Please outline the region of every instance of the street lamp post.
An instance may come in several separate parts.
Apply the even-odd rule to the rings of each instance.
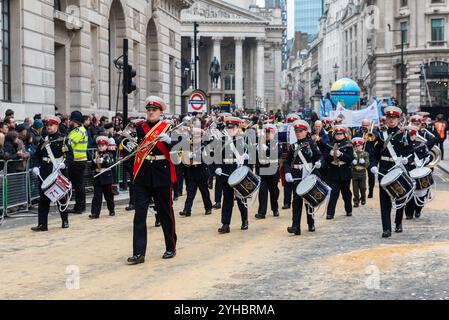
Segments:
[[[401,84],[401,106],[404,110],[404,105],[403,107],[404,101],[404,47],[403,30],[397,29],[391,29],[391,25],[389,23],[388,26],[389,32],[400,32],[401,36],[401,64],[400,68]]]

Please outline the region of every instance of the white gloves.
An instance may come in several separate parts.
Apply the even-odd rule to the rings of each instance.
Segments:
[[[242,156],[242,158],[245,162],[245,160],[249,160],[249,155],[246,153],[245,152]]]
[[[269,150],[268,149],[268,146],[265,144],[262,145],[262,150],[265,151]]]
[[[424,165],[428,164],[429,162],[430,164],[431,158],[430,160],[430,156],[427,156],[424,160]]]
[[[215,173],[217,176],[221,176],[222,174],[222,169],[221,168],[217,168],[215,171]]]
[[[96,163],[98,163],[102,164],[104,161],[105,160],[101,157],[96,159]]]
[[[330,152],[330,156],[332,156],[333,158],[334,154],[334,150],[331,150]]]
[[[377,175],[379,171],[377,166],[373,167],[370,169],[370,170],[372,174]]]
[[[352,161],[353,165],[357,165],[358,162],[357,159],[355,159]]]
[[[408,158],[404,157],[402,159],[401,157],[401,162],[403,165],[407,165],[408,163]]]
[[[365,160],[363,158],[359,160],[360,165],[361,164],[364,164],[365,162]]]
[[[332,151],[331,149],[330,154],[332,156],[334,156],[334,154],[338,157],[340,157],[343,153],[341,151],[337,150],[335,154],[333,149]]]
[[[193,152],[189,152],[188,155],[189,158],[192,159],[194,155]]]
[[[285,177],[286,182],[290,182],[289,183],[294,181],[293,178],[293,177],[291,173],[287,173],[286,172]]]
[[[35,167],[32,169],[32,173],[37,176],[41,175],[40,174],[40,170],[39,167]]]
[[[65,163],[63,162],[61,162],[58,167],[59,170],[64,170],[66,167]]]
[[[320,169],[322,166],[322,165],[321,161],[317,161],[314,166],[315,166],[316,169]]]
[[[158,137],[160,137],[160,141],[164,142],[168,144],[172,143],[171,142],[171,139],[169,135],[165,133],[162,134]]]
[[[341,151],[337,150],[336,155],[338,157],[342,156],[343,154]]]

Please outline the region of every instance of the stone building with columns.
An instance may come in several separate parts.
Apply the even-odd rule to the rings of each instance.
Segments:
[[[138,89],[129,96],[129,114],[138,114],[144,112],[144,100],[147,95],[159,95],[169,103],[169,113],[179,113],[181,101],[181,45],[180,24],[181,10],[189,7],[194,0],[0,0],[2,8],[1,59],[0,83],[3,87],[0,91],[0,115],[4,114],[4,109],[13,108],[16,112],[16,118],[20,119],[37,113],[52,114],[56,111],[67,114],[74,110],[80,110],[85,114],[93,112],[110,116],[114,114],[117,108],[122,111],[122,95],[119,91],[119,71],[114,65],[114,59],[122,55],[123,39],[129,38],[129,60],[137,70],[136,82]]]
[[[213,57],[217,57],[220,63],[222,76],[219,85],[224,94],[224,98],[232,100],[238,108],[254,110],[258,108],[268,110],[275,110],[280,108],[282,100],[281,81],[282,57],[282,35],[285,28],[282,21],[281,10],[275,8],[267,9],[258,7],[250,0],[245,1],[229,0],[196,0],[191,7],[182,11],[181,16],[182,55],[183,65],[183,89],[187,89],[191,84],[191,73],[194,54],[193,36],[194,22],[199,23],[199,46],[198,51],[199,61],[198,68],[199,88],[207,92],[213,89],[209,74],[209,68]]]

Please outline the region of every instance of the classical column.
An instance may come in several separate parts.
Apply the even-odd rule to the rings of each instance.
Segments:
[[[280,42],[276,42],[275,44],[274,42],[274,62],[275,60],[274,67],[274,100],[274,107],[276,110],[281,103],[282,99],[281,85],[280,84],[281,79],[282,59],[282,45]]]
[[[264,65],[265,61],[264,56],[264,43],[265,39],[262,38],[258,38],[257,41],[256,65],[256,97],[262,101],[262,102],[261,106],[263,110],[265,107],[264,91],[265,71],[265,67]]]
[[[235,44],[235,103],[239,109],[243,109],[243,57],[242,50],[243,42],[244,38],[237,37],[234,38]]]
[[[220,64],[220,68],[222,69],[221,52],[221,42],[223,39],[223,37],[212,37],[213,43],[213,55],[212,60],[215,56]],[[221,89],[221,85],[222,81],[221,76],[220,79],[218,82],[218,84],[217,89]]]

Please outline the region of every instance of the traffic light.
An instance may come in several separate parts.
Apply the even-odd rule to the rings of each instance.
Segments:
[[[124,71],[128,73],[127,74],[126,81],[127,79],[126,87],[126,91],[128,94],[131,93],[137,89],[137,87],[135,82],[133,79],[137,74],[137,73],[136,69],[131,65],[133,64],[128,64],[127,66],[127,70]]]

